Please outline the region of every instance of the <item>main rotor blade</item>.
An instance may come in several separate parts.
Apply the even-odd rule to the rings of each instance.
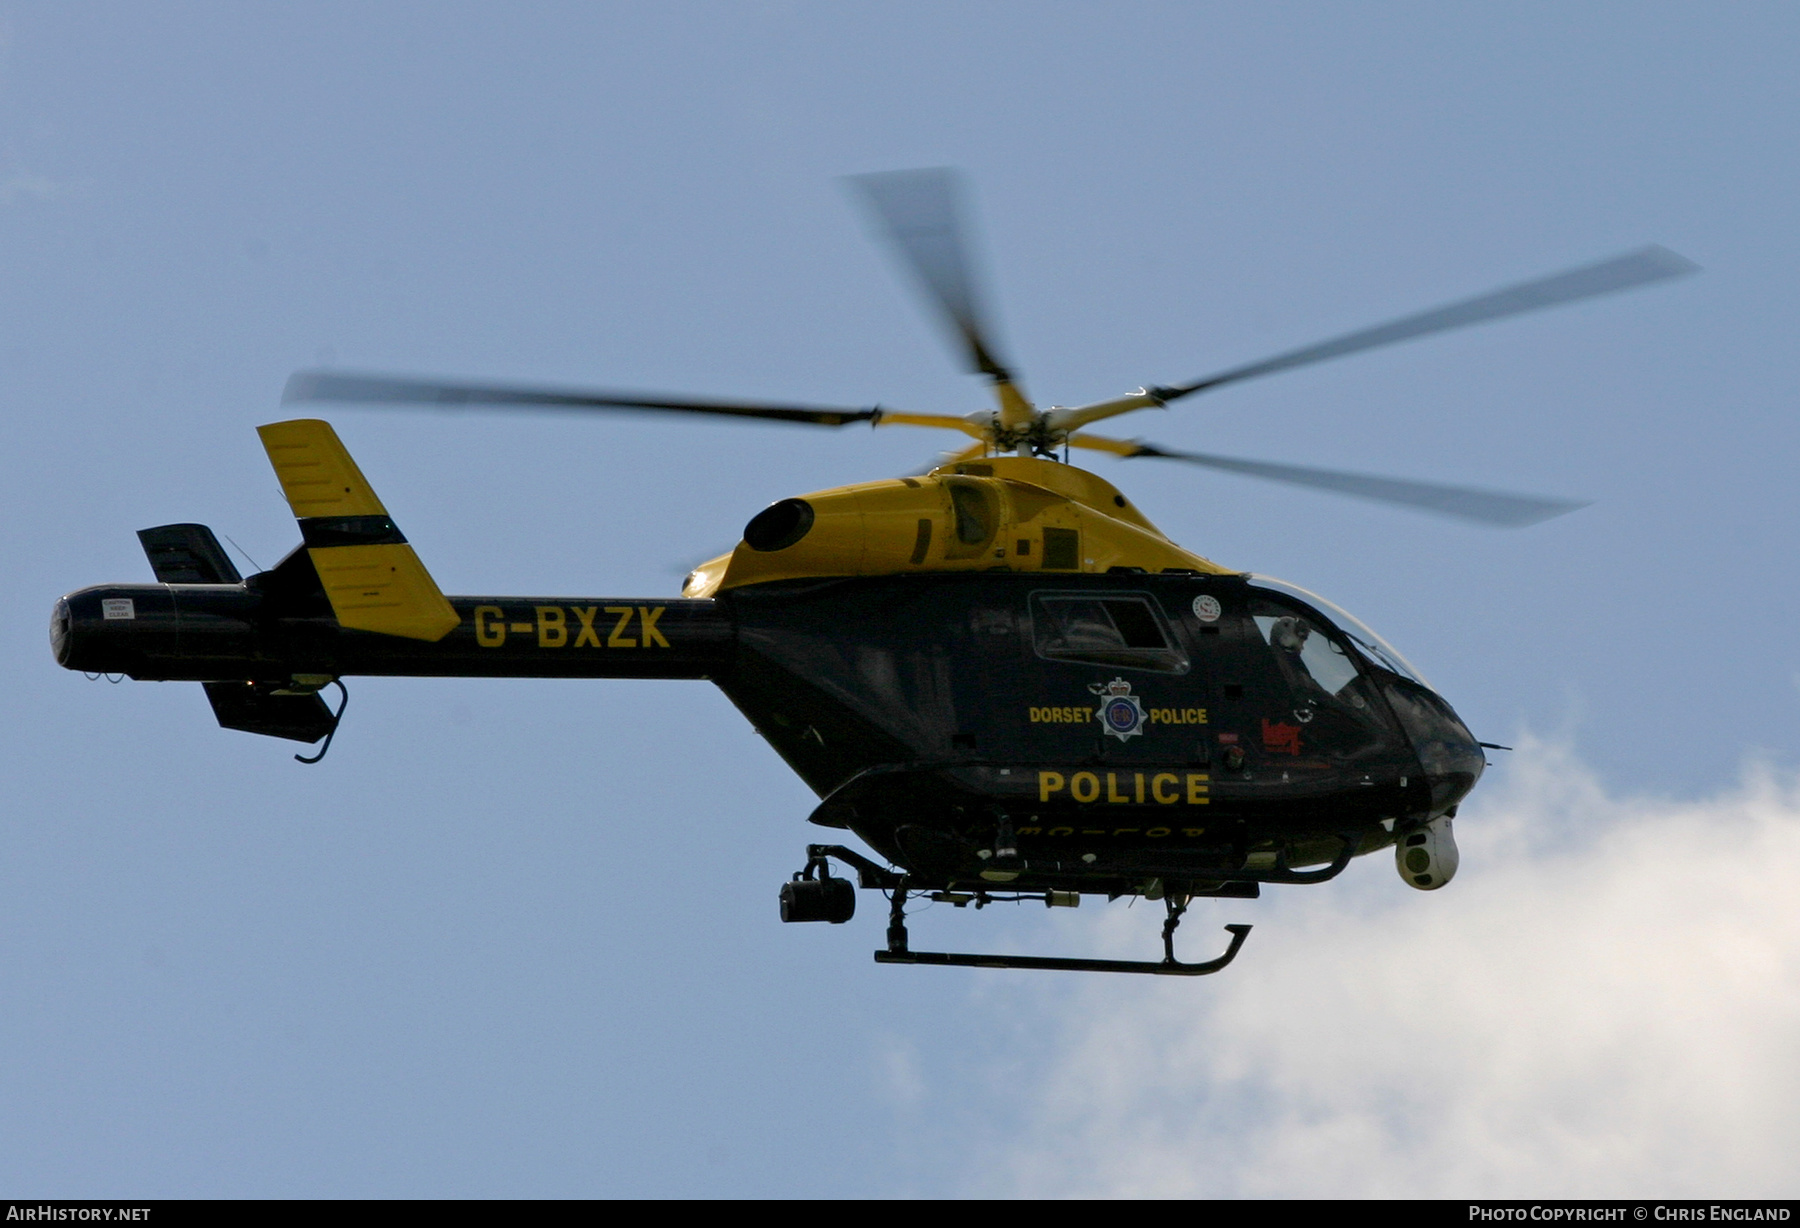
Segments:
[[[933,414],[919,414],[882,410],[873,425],[882,426],[901,425],[955,430],[982,440],[984,448],[992,430],[988,425],[962,417]]]
[[[971,368],[1001,383],[1012,383],[1012,376],[998,357],[992,341],[993,329],[984,321],[977,281],[960,225],[962,186],[959,176],[947,167],[853,175],[846,180],[859,192],[887,240],[946,319],[965,348]]]
[[[1124,457],[1151,457],[1178,460],[1215,469],[1372,500],[1502,527],[1525,527],[1589,506],[1586,502],[1521,495],[1479,489],[1169,450],[1151,444],[1113,440],[1090,436],[1070,436],[1070,445],[1111,452]]]
[[[940,453],[937,459],[922,467],[907,472],[904,477],[922,477],[938,469],[977,459],[987,454],[989,449],[985,442],[979,442],[962,449]]]
[[[854,409],[668,397],[618,391],[563,390],[488,384],[434,381],[320,371],[300,371],[291,376],[283,393],[283,403],[310,401],[429,405],[445,408],[488,406],[574,410],[611,410],[698,413],[836,426],[881,418],[879,408]]]
[[[1698,271],[1698,266],[1661,246],[1651,246],[1632,253],[1429,310],[1215,374],[1189,384],[1153,388],[1148,391],[1163,402],[1223,385],[1439,332],[1619,291]]]

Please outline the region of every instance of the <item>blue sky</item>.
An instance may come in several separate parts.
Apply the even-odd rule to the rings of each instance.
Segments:
[[[1441,1192],[1792,1192],[1799,942],[1792,920],[1800,655],[1784,623],[1796,607],[1797,167],[1796,14],[1786,6],[834,5],[4,6],[0,20],[0,376],[8,457],[0,668],[10,710],[0,826],[0,1188],[38,1195],[780,1195],[1282,1191],[1319,1120],[1348,1130],[1405,1072],[1372,1056],[1402,1019],[1443,1095],[1386,1101],[1387,1150],[1302,1192],[1380,1192],[1410,1141],[1458,1139]],[[90,683],[50,662],[44,628],[56,595],[91,582],[149,579],[133,530],[169,521],[206,521],[266,567],[298,539],[256,439],[292,369],[320,365],[966,412],[983,404],[849,205],[840,176],[928,164],[967,171],[1005,345],[1039,401],[1072,404],[1201,373],[1502,284],[1660,241],[1706,269],[1687,281],[1260,380],[1125,424],[1162,445],[1595,500],[1566,519],[1508,534],[1151,462],[1095,463],[1174,538],[1210,557],[1320,590],[1374,625],[1427,673],[1484,739],[1518,745],[1463,812],[1463,876],[1445,893],[1413,895],[1374,857],[1333,884],[1195,914],[1259,927],[1227,975],[1176,987],[872,965],[881,923],[780,927],[775,887],[799,862],[811,796],[705,684],[365,680],[326,763],[304,769],[285,745],[217,729],[196,686]],[[916,468],[944,441],[927,433],[346,409],[329,416],[446,591],[666,594],[771,499]],[[1139,950],[1155,927],[1122,903],[1051,920],[1026,912],[920,918],[922,946]],[[1570,1112],[1553,1087],[1587,1053],[1640,1054],[1688,1075],[1653,1085],[1627,1060],[1589,1098],[1631,1113]],[[1346,1076],[1311,1102],[1241,1080],[1342,1046]],[[1455,992],[1422,1005],[1379,970],[1428,959]],[[1492,937],[1520,928],[1549,966],[1597,972],[1549,980]],[[1637,908],[1741,872],[1707,910]],[[1518,1015],[1471,1049],[1465,1002]],[[1567,1144],[1533,1150],[1502,1129],[1445,1129],[1505,1117]],[[1736,953],[1763,971],[1719,989],[1716,961]],[[1496,1088],[1490,1046],[1512,1046],[1517,1077]],[[1186,1112],[1153,1149],[1130,1126]],[[1571,1048],[1568,1013],[1592,1017],[1591,1049]],[[1660,1154],[1721,1157],[1712,1168],[1646,1163]],[[1200,1161],[1236,1138],[1229,1168]]]

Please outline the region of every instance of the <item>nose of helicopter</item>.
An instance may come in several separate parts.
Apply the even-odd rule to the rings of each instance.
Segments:
[[[1431,810],[1438,814],[1459,803],[1473,788],[1486,766],[1484,750],[1446,701],[1425,687],[1394,683],[1388,688],[1390,702],[1409,738],[1431,791]]]

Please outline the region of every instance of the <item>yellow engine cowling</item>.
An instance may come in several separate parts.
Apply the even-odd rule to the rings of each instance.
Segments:
[[[745,539],[729,554],[704,563],[688,576],[682,595],[695,598],[754,583],[801,578],[983,570],[1103,573],[1118,566],[1156,572],[1171,568],[1221,575],[1229,570],[1172,543],[1109,483],[1088,472],[1053,461],[1016,456],[947,465],[922,477],[885,480],[832,489],[772,504],[747,525]]]

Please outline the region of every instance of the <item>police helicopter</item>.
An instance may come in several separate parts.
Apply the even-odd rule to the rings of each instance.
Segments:
[[[1447,702],[1380,636],[1338,606],[1293,585],[1226,567],[1174,543],[1110,482],[1067,462],[1071,449],[1182,462],[1502,526],[1524,526],[1577,509],[1576,502],[1211,455],[1090,433],[1099,422],[1315,362],[1679,276],[1696,266],[1658,246],[1491,292],[1179,384],[1151,386],[1089,405],[1037,407],[999,354],[965,250],[958,178],[943,169],[858,176],[850,185],[996,404],[964,415],[527,387],[313,371],[293,375],[283,401],[711,414],[813,425],[948,428],[970,441],[928,472],[784,498],[751,516],[735,549],[694,569],[678,597],[444,596],[329,424],[304,418],[258,428],[304,540],[275,567],[243,578],[206,525],[168,524],[139,532],[157,583],[86,587],[57,601],[51,629],[55,659],[70,670],[200,682],[222,727],[324,746],[301,762],[318,762],[340,726],[349,675],[710,679],[820,798],[809,822],[856,836],[870,852],[817,842],[779,896],[784,922],[850,921],[858,886],[886,894],[890,923],[877,962],[1205,975],[1232,961],[1251,927],[1231,924],[1225,953],[1200,963],[1177,960],[1173,933],[1194,898],[1256,899],[1263,884],[1320,884],[1340,874],[1354,857],[1392,847],[1404,883],[1435,891],[1457,872],[1453,818],[1484,770],[1484,750]],[[1076,907],[1084,895],[1163,901],[1161,961],[914,951],[907,941],[906,904],[920,898],[962,906],[1021,900]]]

